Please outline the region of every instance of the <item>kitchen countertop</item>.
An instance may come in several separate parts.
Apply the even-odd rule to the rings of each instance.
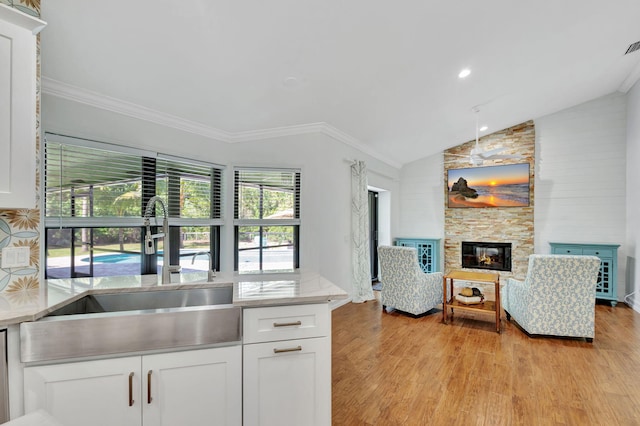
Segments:
[[[47,280],[41,289],[0,294],[0,327],[27,321],[34,321],[46,315],[52,311],[87,294],[161,290],[170,289],[196,288],[233,285],[233,302],[235,306],[248,307],[322,302],[348,298],[348,293],[317,273],[306,271],[298,271],[287,273],[242,274],[234,273],[218,273],[213,282],[206,282],[206,272],[172,274],[172,284],[161,284],[159,275],[149,275],[121,276]]]

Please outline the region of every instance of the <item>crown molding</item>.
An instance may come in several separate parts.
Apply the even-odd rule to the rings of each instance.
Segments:
[[[266,139],[287,136],[316,133],[321,133],[326,124],[321,122],[319,123],[311,123],[299,125],[286,126],[274,128],[236,132],[230,137],[232,143],[243,142]]]
[[[391,160],[380,154],[350,135],[324,122],[313,123],[232,133],[151,109],[140,105],[104,95],[46,77],[42,77],[42,93],[130,117],[150,122],[228,143],[234,143],[259,140],[288,136],[318,133],[323,134],[354,148],[395,168],[401,168],[401,164]]]
[[[374,158],[388,165],[398,169],[402,167],[401,163],[391,160],[387,157],[365,145],[357,139],[342,131],[326,123],[322,123],[324,126],[321,132],[322,133],[358,150],[369,155]]]
[[[312,123],[251,131],[242,132],[238,132],[232,135],[231,142],[241,142],[304,134],[320,133],[346,145],[350,146],[379,160],[386,164],[396,168],[401,168],[401,164],[390,160],[359,141],[359,140],[344,132],[325,122]]]
[[[133,103],[124,101],[95,92],[45,77],[42,77],[42,93],[94,107],[126,116],[154,123],[229,143],[232,135],[230,133],[172,115],[164,113]]]

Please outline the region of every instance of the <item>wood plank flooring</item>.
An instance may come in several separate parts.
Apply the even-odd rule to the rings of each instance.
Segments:
[[[457,311],[453,322],[443,325],[441,309],[417,319],[397,312],[383,313],[381,305],[377,300],[361,304],[348,304],[333,310],[332,357],[332,425],[640,425],[640,315],[625,305],[597,304],[596,309],[596,334],[593,344],[580,340],[541,337],[531,338],[502,315],[502,334],[496,334],[494,316]]]

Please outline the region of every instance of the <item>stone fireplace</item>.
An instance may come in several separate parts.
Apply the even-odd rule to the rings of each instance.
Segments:
[[[473,242],[463,241],[461,249],[461,262],[462,268],[466,268],[483,269],[499,271],[511,271],[512,267],[511,252],[511,243],[487,242]]]
[[[444,184],[443,201],[445,207],[444,272],[463,268],[462,261],[463,257],[462,246],[463,242],[510,243],[511,267],[494,271],[500,273],[502,283],[509,277],[525,279],[529,255],[534,253],[534,219],[535,193],[534,189],[535,163],[535,128],[533,120],[523,123],[480,138],[480,144],[484,150],[504,148],[503,154],[520,154],[523,159],[506,159],[494,161],[487,161],[480,167],[530,162],[530,205],[526,207],[449,208],[447,203],[448,199],[448,186]],[[443,178],[446,183],[448,169],[470,167],[468,158],[463,157],[469,154],[476,141],[471,141],[444,151],[444,173]],[[486,271],[486,265],[478,264],[467,267],[471,270]]]

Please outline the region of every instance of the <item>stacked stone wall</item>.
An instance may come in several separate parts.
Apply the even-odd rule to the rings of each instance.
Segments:
[[[521,155],[522,159],[506,159],[485,161],[482,166],[493,166],[503,164],[529,163],[529,207],[519,207],[451,208],[447,206],[448,200],[447,170],[452,169],[473,167],[464,156],[469,155],[476,142],[471,141],[445,151],[444,155],[445,165],[444,169],[445,189],[443,200],[445,204],[445,224],[444,263],[446,272],[461,268],[461,241],[503,242],[512,244],[512,272],[499,272],[503,283],[510,277],[523,279],[526,273],[529,254],[534,254],[534,207],[535,203],[534,190],[535,162],[535,128],[533,120],[491,134],[481,138],[479,142],[481,149],[485,151],[497,148],[505,148],[500,154]]]

